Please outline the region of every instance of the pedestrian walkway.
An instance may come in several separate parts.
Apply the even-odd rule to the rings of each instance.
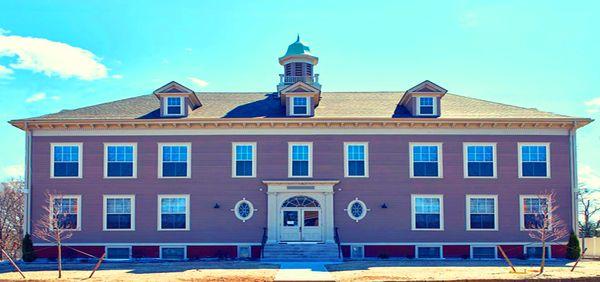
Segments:
[[[332,276],[325,267],[325,263],[319,262],[285,262],[280,264],[280,268],[275,277],[275,281],[335,281]]]

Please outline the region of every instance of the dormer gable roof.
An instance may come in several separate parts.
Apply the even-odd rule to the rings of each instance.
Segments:
[[[413,94],[427,94],[440,97],[444,96],[448,91],[444,88],[428,80],[422,82],[406,91],[402,98],[398,104],[405,105],[407,101],[409,101]]]
[[[286,97],[292,95],[297,95],[308,96],[312,97],[313,103],[315,106],[319,103],[321,91],[317,88],[307,83],[300,81],[286,87],[280,91],[281,101],[282,105],[286,103]]]
[[[199,99],[194,91],[190,89],[175,81],[172,81],[155,90],[153,93],[155,95],[159,98],[166,96],[182,96],[187,97],[190,104],[194,108],[200,107],[202,105]]]

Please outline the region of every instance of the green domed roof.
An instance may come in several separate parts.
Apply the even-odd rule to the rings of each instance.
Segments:
[[[297,40],[288,47],[287,51],[283,57],[298,55],[306,55],[313,56],[310,52],[310,48],[300,41],[300,38],[298,34]]]

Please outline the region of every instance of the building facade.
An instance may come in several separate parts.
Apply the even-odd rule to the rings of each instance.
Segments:
[[[319,252],[319,247],[340,246],[342,257],[498,258],[497,246],[502,246],[509,257],[538,257],[541,247],[528,236],[530,231],[540,227],[543,211],[550,208],[546,195],[552,192],[559,206],[551,215],[561,218],[567,229],[576,229],[576,130],[592,121],[455,95],[428,80],[404,92],[322,92],[318,75],[313,72],[318,60],[298,38],[279,60],[284,69],[275,92],[251,93],[198,93],[172,81],[148,95],[11,122],[26,132],[27,232],[33,232],[39,219],[47,215],[42,207],[50,206],[61,227],[74,230],[65,244],[99,256],[106,251],[109,259],[150,258],[173,259],[215,257],[277,257],[277,250],[295,242]],[[33,240],[39,257],[56,257],[50,242]],[[566,239],[550,244],[550,257],[559,258],[566,254]],[[76,257],[80,254],[66,249],[66,255]]]

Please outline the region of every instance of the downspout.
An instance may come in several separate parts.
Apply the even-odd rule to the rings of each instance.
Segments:
[[[571,181],[571,186],[572,208],[572,228],[575,233],[577,237],[579,237],[578,218],[578,195],[579,197],[578,188],[577,161],[576,131],[577,126],[577,122],[573,122],[573,127],[569,129],[570,147],[570,159]]]
[[[32,137],[32,133],[28,126],[26,121],[24,124],[26,134],[25,147],[25,171],[24,175],[25,179],[25,191],[24,220],[24,233],[31,234],[31,157]]]

